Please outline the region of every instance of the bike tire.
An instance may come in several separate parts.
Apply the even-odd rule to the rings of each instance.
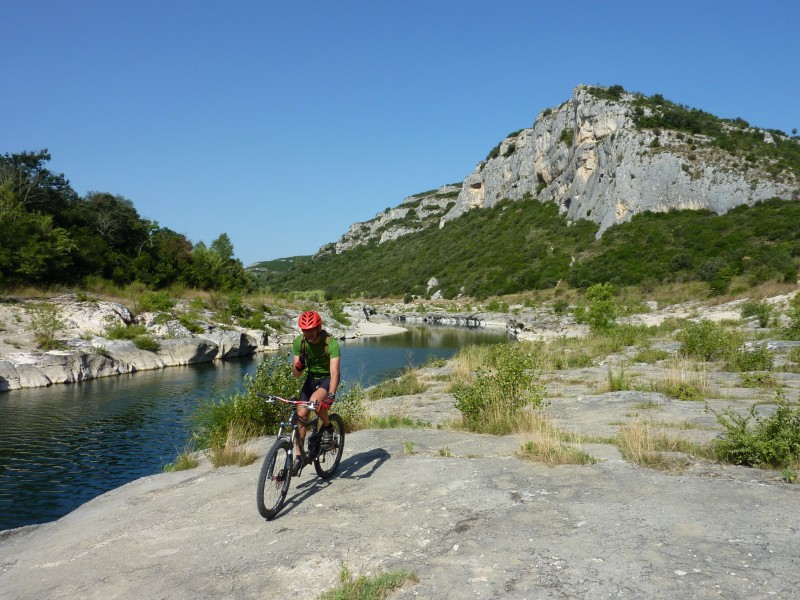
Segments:
[[[329,419],[334,428],[333,437],[333,445],[328,449],[319,453],[319,454],[314,460],[314,466],[317,473],[322,479],[329,479],[336,471],[340,463],[343,451],[345,438],[345,428],[343,419],[337,414],[330,414]]]
[[[265,457],[259,476],[257,490],[257,505],[260,515],[266,519],[272,519],[281,509],[285,500],[291,480],[291,466],[292,454],[291,441],[286,438],[278,438]]]

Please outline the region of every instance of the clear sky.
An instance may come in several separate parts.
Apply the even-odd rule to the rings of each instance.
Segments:
[[[140,215],[207,245],[225,231],[243,263],[315,252],[323,244],[337,240],[353,222],[367,220],[411,195],[464,179],[509,132],[531,126],[540,110],[562,104],[578,84],[622,85],[626,90],[653,94],[727,118],[742,117],[755,126],[789,131],[800,126],[800,3],[795,0],[590,1],[460,0],[269,1],[135,0],[3,0],[0,21],[0,153],[50,149],[50,170],[65,175],[79,194],[100,190],[131,199]]]

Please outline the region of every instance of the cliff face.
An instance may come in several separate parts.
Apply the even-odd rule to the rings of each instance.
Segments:
[[[503,199],[520,200],[528,198],[555,203],[569,219],[588,219],[600,225],[599,235],[611,225],[629,220],[635,214],[646,211],[664,212],[673,209],[707,209],[721,215],[734,207],[776,197],[791,199],[800,185],[794,173],[767,158],[759,159],[723,150],[709,135],[686,133],[665,127],[653,128],[639,127],[636,123],[652,117],[659,109],[658,103],[641,102],[642,95],[619,92],[611,95],[605,88],[577,87],[569,100],[556,109],[541,111],[532,128],[522,129],[503,140],[460,185],[455,184],[407,198],[397,207],[380,213],[370,221],[354,224],[338,242],[322,248],[321,252],[340,252],[370,241],[381,243],[427,226],[437,217],[440,227],[471,209],[491,207]],[[766,145],[775,145],[776,132],[753,129],[745,124],[716,119],[719,128],[740,131]]]

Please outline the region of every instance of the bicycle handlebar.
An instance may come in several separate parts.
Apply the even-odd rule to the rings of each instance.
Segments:
[[[256,391],[256,395],[264,399],[269,403],[273,403],[277,401],[287,404],[298,406],[304,406],[313,410],[316,408],[316,403],[308,401],[302,401],[294,399],[288,399],[275,395],[264,394]]]

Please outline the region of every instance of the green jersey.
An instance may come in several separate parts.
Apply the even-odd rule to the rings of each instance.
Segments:
[[[300,357],[303,351],[305,351],[305,362],[309,375],[315,378],[320,378],[331,377],[330,364],[331,358],[340,358],[340,348],[338,340],[323,330],[317,343],[313,344],[304,339],[302,334],[296,337],[293,342],[293,352],[294,356]]]

